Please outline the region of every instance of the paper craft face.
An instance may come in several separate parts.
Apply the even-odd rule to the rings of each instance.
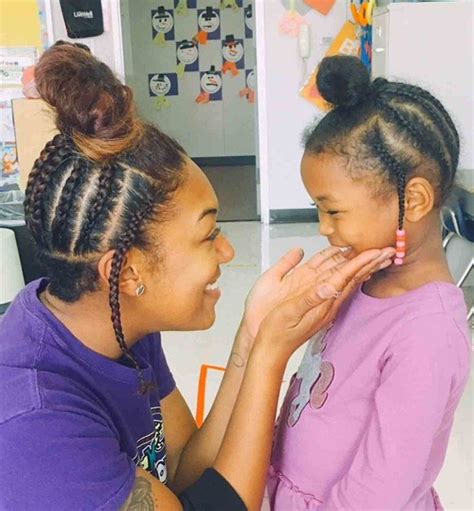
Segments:
[[[169,92],[171,88],[171,83],[169,79],[166,75],[154,75],[150,80],[150,90],[158,96],[166,96]]]
[[[248,29],[249,29],[253,31],[254,29],[254,25],[253,10],[252,5],[248,5],[245,9],[245,23]]]
[[[173,27],[174,23],[173,18],[170,13],[166,12],[160,12],[153,15],[152,21],[153,27],[157,33],[167,33],[171,31]]]
[[[204,91],[210,94],[214,94],[219,91],[222,86],[222,80],[219,74],[211,72],[208,72],[202,75],[201,82],[201,86]]]
[[[223,48],[223,55],[226,60],[230,62],[238,62],[243,57],[244,51],[243,47],[241,43],[237,41],[230,43],[226,43]]]
[[[255,70],[253,70],[248,74],[247,79],[247,86],[252,89],[255,90],[256,90],[256,77]]]
[[[178,46],[177,55],[179,61],[187,65],[192,64],[198,59],[198,50],[196,44],[191,41],[184,41]]]
[[[220,23],[220,19],[218,14],[215,10],[210,14],[205,11],[199,15],[198,22],[200,28],[205,32],[209,33],[214,32],[218,28]]]

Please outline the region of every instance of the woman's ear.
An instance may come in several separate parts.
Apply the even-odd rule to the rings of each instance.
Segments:
[[[433,210],[435,202],[435,192],[430,182],[426,179],[422,177],[416,177],[411,179],[410,179],[406,186],[405,193],[405,216],[408,221],[413,222],[417,222],[426,216]]]
[[[140,259],[138,251],[132,248],[124,257],[119,284],[120,292],[132,296],[136,296],[137,289],[143,282],[140,276],[139,266],[137,259]],[[108,288],[109,284],[109,280],[112,269],[113,258],[115,253],[115,250],[110,250],[102,256],[98,263],[98,270],[101,282],[105,284]]]

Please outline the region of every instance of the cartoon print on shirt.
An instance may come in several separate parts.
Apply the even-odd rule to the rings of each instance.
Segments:
[[[166,451],[162,417],[160,406],[151,408],[151,412],[153,419],[154,427],[154,431],[139,439],[137,443],[137,454],[133,460],[135,464],[154,475],[161,483],[166,484],[167,480]]]
[[[326,329],[313,336],[309,342],[305,353],[296,375],[291,385],[298,385],[297,393],[290,403],[288,414],[287,423],[290,427],[295,426],[299,419],[308,402],[312,408],[317,409],[321,408],[326,402],[328,395],[327,391],[334,378],[334,366],[330,362],[322,360],[322,355],[326,347],[326,339],[329,329]]]

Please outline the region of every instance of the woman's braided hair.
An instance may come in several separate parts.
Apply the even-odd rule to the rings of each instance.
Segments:
[[[381,182],[397,189],[399,201],[399,229],[403,228],[406,184],[410,178],[420,174],[435,184],[437,205],[442,204],[448,197],[453,185],[459,157],[459,136],[453,121],[439,100],[420,87],[404,83],[378,78],[371,82],[368,71],[357,57],[336,56],[323,59],[317,73],[317,86],[322,97],[335,107],[315,126],[305,133],[305,150],[310,153],[332,152],[345,157],[350,161],[350,172],[362,174],[373,171],[383,178]]]
[[[186,156],[184,151],[178,144],[155,127],[144,123],[137,116],[131,90],[117,79],[109,68],[98,60],[84,47],[61,42],[43,53],[35,70],[36,84],[41,97],[52,106],[56,114],[59,133],[45,147],[36,161],[28,179],[25,201],[26,223],[36,242],[49,279],[49,292],[65,302],[76,302],[83,294],[97,290],[99,285],[97,262],[105,251],[114,250],[112,269],[109,280],[109,300],[114,331],[121,350],[137,369],[144,389],[143,377],[137,362],[130,353],[124,335],[121,322],[119,282],[124,259],[128,250],[134,246],[145,250],[150,244],[146,234],[146,227],[150,221],[158,221],[171,197],[182,181],[182,171]]]

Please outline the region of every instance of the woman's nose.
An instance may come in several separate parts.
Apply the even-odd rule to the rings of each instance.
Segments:
[[[232,245],[226,237],[220,234],[216,241],[218,245],[217,248],[218,250],[219,262],[224,264],[229,262],[233,259],[235,255],[235,251]]]

